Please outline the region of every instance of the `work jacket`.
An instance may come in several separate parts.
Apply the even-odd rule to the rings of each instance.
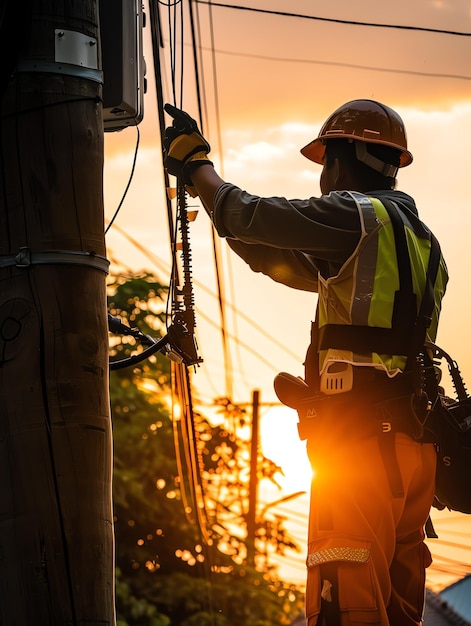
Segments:
[[[368,195],[369,201],[362,203],[349,191],[336,191],[326,195],[300,200],[252,195],[229,183],[224,183],[216,193],[213,220],[219,235],[226,238],[232,249],[249,264],[253,271],[262,272],[274,280],[294,288],[319,293],[319,324],[367,324],[387,327],[391,326],[392,304],[398,285],[397,265],[393,233],[382,199],[392,201],[397,206],[404,224],[411,261],[413,285],[420,306],[430,250],[431,231],[421,222],[413,199],[403,192],[391,190],[371,191]],[[404,355],[386,355],[373,352],[366,355],[334,351],[327,358],[336,360],[340,357],[359,365],[371,365],[384,369],[392,376],[404,367]],[[428,333],[431,340],[435,338],[441,303],[448,277],[445,262],[442,257],[435,287],[435,305]],[[367,283],[360,285],[356,271],[364,263],[368,263],[370,275]],[[325,367],[327,354],[323,352],[321,366]],[[361,293],[361,302],[355,299],[355,293]]]

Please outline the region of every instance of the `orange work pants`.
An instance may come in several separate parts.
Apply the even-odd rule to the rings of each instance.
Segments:
[[[416,626],[421,623],[424,604],[425,584],[425,571],[431,562],[430,552],[424,542],[424,528],[434,496],[436,453],[433,444],[422,444],[402,432],[362,436],[357,436],[351,420],[330,416],[308,441],[308,453],[313,469],[308,540],[306,607],[307,626],[352,626],[362,624],[381,626]],[[385,436],[392,437],[392,454],[384,455],[381,439]],[[396,494],[391,484],[391,475],[396,477]],[[397,478],[401,489],[397,492]]]

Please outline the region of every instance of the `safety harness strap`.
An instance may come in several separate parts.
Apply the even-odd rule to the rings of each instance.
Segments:
[[[328,324],[318,329],[319,350],[334,348],[348,350],[357,353],[374,352],[378,354],[394,354],[408,356],[407,370],[411,368],[418,353],[422,348],[425,338],[426,330],[431,323],[434,300],[434,286],[438,272],[441,254],[440,247],[435,237],[431,233],[431,246],[424,293],[418,315],[417,314],[417,299],[413,291],[411,266],[403,220],[394,202],[382,198],[383,204],[389,215],[394,232],[397,256],[399,280],[399,290],[396,292],[392,318],[392,327],[388,328],[334,324]]]
[[[400,326],[393,328],[387,328],[363,326],[357,326],[342,324],[329,324],[325,325],[319,329],[319,349],[324,350],[331,348],[336,348],[342,350],[347,350],[357,353],[367,353],[374,352],[378,354],[408,354],[410,347],[410,339],[413,326],[409,323],[406,327]]]

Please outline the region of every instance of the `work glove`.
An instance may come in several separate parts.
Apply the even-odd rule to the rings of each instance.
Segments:
[[[185,112],[169,104],[165,104],[164,109],[173,119],[173,125],[166,128],[163,142],[164,150],[164,165],[168,172],[181,180],[185,185],[188,191],[193,197],[197,195],[192,185],[191,174],[200,166],[206,164],[213,165],[207,156],[210,150],[210,146],[199,130],[196,121]]]

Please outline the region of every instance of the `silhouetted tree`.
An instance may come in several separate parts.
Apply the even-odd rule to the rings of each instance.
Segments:
[[[214,425],[200,413],[194,413],[200,476],[205,491],[206,543],[199,525],[193,523],[185,508],[196,509],[196,503],[185,501],[191,490],[185,483],[190,480],[178,469],[174,438],[174,425],[169,415],[170,371],[168,359],[159,353],[138,365],[111,372],[111,395],[115,452],[114,485],[114,509],[116,542],[118,626],[265,626],[288,623],[290,618],[299,612],[302,595],[294,586],[280,581],[275,570],[258,571],[245,565],[246,549],[244,539],[245,517],[244,502],[247,489],[247,445],[223,425]],[[149,273],[140,276],[118,277],[110,286],[109,311],[131,326],[138,326],[142,333],[158,337],[164,333],[166,288]],[[258,521],[259,540],[278,545],[280,550],[297,548],[279,521],[264,519]],[[132,338],[126,337],[124,341],[111,346],[112,359],[125,359],[135,348]],[[278,468],[267,459],[261,459],[261,472],[271,478]]]

